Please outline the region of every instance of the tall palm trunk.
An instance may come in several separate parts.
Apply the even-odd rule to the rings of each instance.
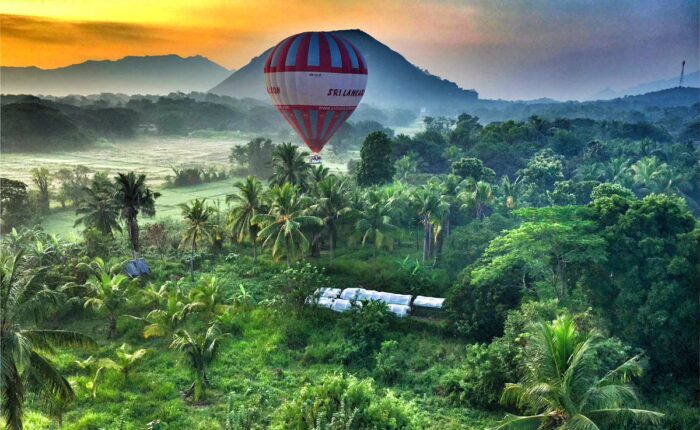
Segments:
[[[336,242],[337,231],[334,223],[329,224],[329,248],[330,246],[329,252],[330,260],[331,264],[333,262],[335,246]]]
[[[191,280],[194,280],[194,258],[196,250],[196,244],[197,234],[196,229],[194,233],[193,232],[193,237],[191,246],[190,267]]]
[[[139,228],[136,216],[133,212],[133,210],[129,210],[127,217],[127,224],[129,237],[132,249],[133,258],[136,258],[139,250]]]
[[[428,221],[424,219],[423,222],[423,228],[424,232],[423,236],[423,252],[422,261],[425,263],[430,256],[431,234],[432,230],[431,225]]]
[[[116,315],[110,311],[109,315],[108,336],[109,339],[113,339],[116,335],[117,329],[117,324]]]

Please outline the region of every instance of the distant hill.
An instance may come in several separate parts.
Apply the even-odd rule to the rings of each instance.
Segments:
[[[367,88],[363,102],[382,107],[401,107],[415,109],[424,108],[429,111],[441,110],[439,111],[453,110],[474,102],[478,99],[478,92],[462,89],[453,82],[441,78],[422,70],[408,61],[400,54],[378,41],[368,34],[359,30],[343,30],[336,33],[352,42],[363,54],[367,60],[369,72]],[[268,100],[263,81],[263,71],[264,63],[272,48],[262,53],[222,82],[211,89],[212,93],[240,98],[245,97]]]
[[[680,75],[672,78],[652,81],[640,84],[616,91],[610,88],[606,88],[590,97],[590,100],[607,100],[632,95],[638,95],[678,87]],[[700,87],[700,72],[696,71],[691,73],[686,74],[684,78],[684,86],[689,87]]]
[[[201,56],[196,56],[184,58],[176,55],[165,55],[161,56],[130,56],[114,61],[91,61],[55,69],[42,69],[35,67],[2,67],[0,71],[0,92],[4,94],[37,94],[61,96],[71,94],[85,95],[105,92],[131,94],[166,94],[173,92],[205,91],[229,75],[231,71]]]

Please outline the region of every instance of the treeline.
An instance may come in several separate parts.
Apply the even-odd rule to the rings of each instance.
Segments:
[[[132,138],[140,134],[151,134],[167,136],[184,136],[199,130],[248,132],[275,134],[285,138],[291,136],[287,125],[279,114],[271,105],[252,99],[239,100],[229,97],[200,93],[181,94],[176,92],[166,97],[158,96],[130,96],[107,94],[86,97],[76,96],[42,98],[31,96],[4,96],[0,113],[3,118],[2,139],[4,152],[30,151],[46,151],[61,149],[77,148],[92,143],[99,138],[120,140]],[[331,142],[339,152],[358,147],[368,132],[382,129],[390,131],[371,117],[397,124],[408,124],[416,118],[412,111],[394,110],[384,112],[363,104],[358,110],[356,122],[346,122]]]
[[[469,163],[478,162],[491,169],[496,178],[507,177],[514,185],[528,178],[532,184],[522,190],[533,197],[532,204],[587,204],[589,190],[597,183],[614,182],[634,190],[638,196],[669,191],[683,196],[694,211],[698,211],[699,179],[696,163],[700,151],[694,133],[698,125],[686,123],[687,131],[676,138],[658,124],[612,121],[574,120],[562,119],[548,120],[534,115],[525,121],[506,121],[482,125],[477,117],[464,114],[455,119],[425,117],[425,130],[413,136],[399,135],[392,139],[392,158],[401,178],[410,173],[426,173],[431,174],[462,171],[470,168]]]

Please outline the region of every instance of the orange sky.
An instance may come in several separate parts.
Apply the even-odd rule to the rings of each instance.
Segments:
[[[116,59],[128,55],[151,55],[175,53],[185,56],[201,54],[229,68],[244,66],[251,58],[289,34],[298,31],[361,28],[383,41],[407,45],[420,38],[423,44],[434,40],[482,43],[488,41],[467,25],[474,13],[470,7],[446,3],[441,4],[395,0],[378,2],[265,0],[252,2],[207,0],[197,1],[170,0],[166,2],[65,0],[31,0],[13,1],[2,2],[1,65],[25,66],[32,65],[44,68],[59,67],[91,59]]]

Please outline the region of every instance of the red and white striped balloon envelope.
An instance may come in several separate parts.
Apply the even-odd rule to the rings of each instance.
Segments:
[[[358,105],[365,91],[368,73],[367,64],[361,52],[347,40],[331,32],[305,32],[286,38],[274,47],[266,61],[264,69],[265,84],[276,108],[315,155],[319,152],[331,137],[349,117]]]

